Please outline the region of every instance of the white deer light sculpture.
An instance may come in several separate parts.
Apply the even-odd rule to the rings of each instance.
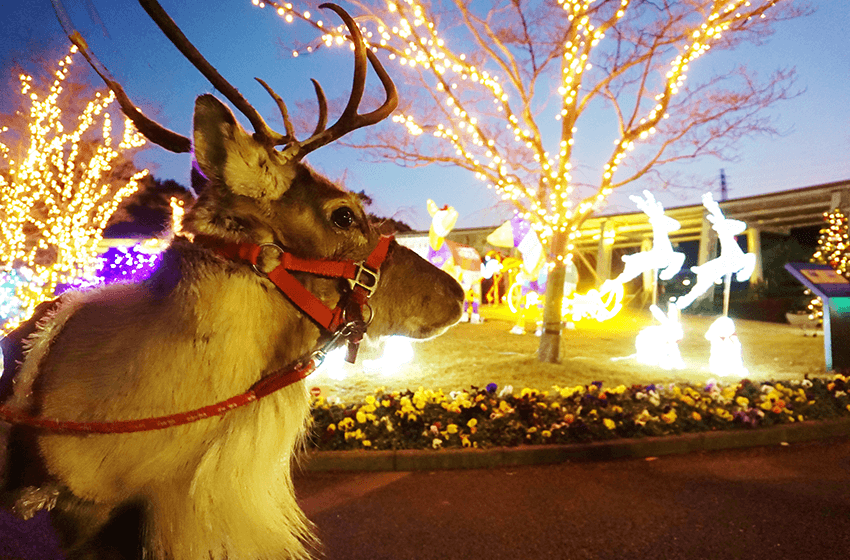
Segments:
[[[717,232],[721,250],[721,254],[715,259],[698,266],[692,267],[692,271],[696,273],[697,277],[694,287],[685,295],[675,301],[676,305],[680,310],[686,308],[713,285],[721,280],[724,276],[735,274],[738,281],[744,281],[752,275],[756,264],[756,255],[752,253],[744,253],[734,237],[744,232],[747,226],[743,221],[726,218],[711,193],[705,193],[702,198],[704,207],[710,212],[707,218],[712,224],[712,228]]]
[[[630,196],[631,200],[648,216],[653,231],[653,246],[651,250],[623,256],[622,259],[625,264],[623,272],[613,281],[623,284],[631,280],[646,271],[655,269],[659,271],[659,278],[663,280],[669,280],[678,273],[685,259],[685,254],[673,250],[668,234],[677,230],[681,227],[678,221],[665,215],[663,205],[655,200],[654,196],[650,192],[645,190],[644,197]]]

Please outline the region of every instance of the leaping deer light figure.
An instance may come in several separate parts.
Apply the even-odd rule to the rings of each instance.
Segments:
[[[482,265],[480,256],[474,248],[469,246],[451,242],[445,239],[454,227],[458,217],[458,213],[455,208],[447,205],[440,209],[433,200],[429,199],[427,203],[427,208],[432,220],[429,230],[429,248],[427,254],[427,260],[436,266],[452,275],[461,285],[466,293],[461,322],[480,323],[479,305],[481,301],[481,281],[483,277]]]
[[[690,269],[697,274],[695,286],[685,295],[676,300],[675,304],[680,310],[688,307],[697,298],[725,276],[735,274],[737,282],[744,281],[752,275],[756,264],[756,255],[752,253],[743,253],[734,236],[744,233],[747,227],[745,222],[738,220],[726,218],[711,193],[707,193],[702,196],[703,205],[710,212],[706,217],[711,223],[713,228],[717,233],[720,246],[720,255],[715,259]]]
[[[677,230],[681,227],[678,221],[665,215],[663,205],[655,200],[654,195],[645,189],[644,198],[630,196],[631,200],[647,215],[652,228],[653,238],[653,249],[621,257],[626,266],[622,273],[612,281],[624,284],[646,271],[655,269],[659,271],[659,278],[663,280],[669,280],[678,273],[685,259],[685,254],[673,250],[668,234]]]
[[[397,242],[376,232],[356,196],[322,177],[300,161],[304,156],[352,131],[385,120],[397,105],[396,89],[375,55],[366,47],[357,24],[340,6],[324,4],[345,22],[354,47],[355,71],[350,98],[338,121],[326,129],[327,105],[316,81],[320,121],[311,137],[298,141],[281,98],[262,82],[279,106],[287,132],[273,132],[251,105],[204,60],[155,0],[140,0],[146,11],[184,55],[251,121],[255,132],[246,132],[223,102],[208,94],[196,98],[192,140],[160,127],[137,110],[75,32],[70,35],[119,98],[124,111],[151,141],[177,153],[191,150],[204,179],[198,200],[185,216],[183,227],[194,238],[175,236],[153,276],[142,284],[118,284],[65,296],[40,320],[2,343],[9,364],[8,342],[30,335],[13,392],[0,407],[0,417],[40,427],[0,426],[0,468],[7,457],[6,473],[0,472],[1,496],[24,518],[47,508],[68,560],[145,559],[160,560],[290,559],[309,557],[310,527],[295,499],[290,472],[310,421],[309,395],[302,376],[340,338],[354,342],[367,326],[371,335],[436,336],[460,319],[463,292],[455,280]],[[358,113],[370,62],[385,88],[386,101],[371,113]],[[106,432],[77,433],[68,429],[100,427]],[[179,425],[153,421],[180,416]],[[216,415],[200,414],[216,402]],[[55,419],[62,423],[59,432],[48,426]]]

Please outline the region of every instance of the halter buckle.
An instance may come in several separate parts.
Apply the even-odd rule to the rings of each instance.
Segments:
[[[380,275],[380,271],[369,267],[363,262],[357,264],[357,270],[353,279],[348,279],[351,289],[353,290],[359,286],[364,291],[367,298],[371,297],[377,286]]]

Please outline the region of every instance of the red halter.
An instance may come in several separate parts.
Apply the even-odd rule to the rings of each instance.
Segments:
[[[274,243],[235,243],[225,242],[213,237],[200,235],[194,237],[194,242],[211,249],[227,259],[245,261],[252,265],[255,271],[271,280],[289,300],[323,329],[339,338],[340,334],[349,340],[348,362],[354,363],[357,346],[371,317],[371,309],[368,322],[363,322],[363,308],[368,306],[368,299],[376,288],[380,274],[380,269],[387,255],[393,236],[382,236],[378,244],[365,261],[357,262],[347,260],[306,259],[293,255]],[[289,271],[304,272],[321,276],[347,279],[351,290],[341,298],[336,308],[331,309],[299,282]],[[280,264],[266,275],[257,268],[259,256],[265,247],[275,248],[280,254]],[[345,333],[339,333],[343,327],[347,328]]]

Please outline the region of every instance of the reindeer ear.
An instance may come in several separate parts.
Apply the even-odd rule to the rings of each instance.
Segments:
[[[257,199],[278,198],[289,188],[296,172],[295,165],[281,164],[276,151],[259,143],[241,127],[228,107],[210,94],[197,97],[193,123],[194,133],[194,155],[200,169],[209,180],[219,183],[235,193]]]

